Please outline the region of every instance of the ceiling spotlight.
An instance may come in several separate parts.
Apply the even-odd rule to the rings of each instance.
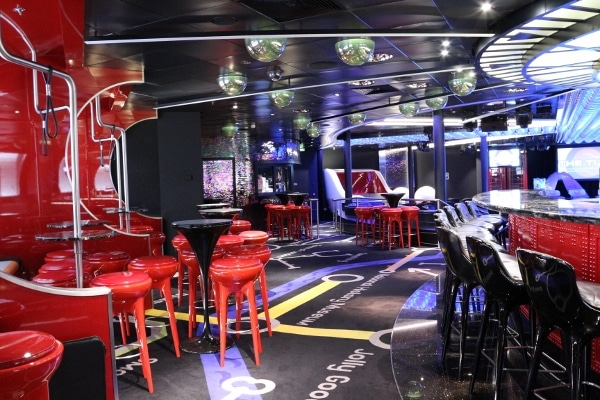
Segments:
[[[354,86],[369,86],[374,84],[376,82],[373,80],[360,80],[358,81],[354,81],[348,82],[349,85]]]
[[[222,90],[228,95],[233,96],[241,94],[245,90],[247,83],[247,77],[243,74],[239,72],[232,72],[223,74],[218,77],[217,82]]]
[[[310,123],[308,127],[306,129],[308,136],[312,138],[316,138],[320,135],[320,131],[319,126],[313,123]]]
[[[424,101],[432,110],[439,110],[445,107],[448,101],[448,96],[440,96],[438,97],[430,98]],[[440,87],[434,87],[429,89],[425,91],[426,96],[445,95],[445,90]]]
[[[416,115],[418,113],[419,109],[419,104],[416,102],[409,102],[411,103],[407,103],[401,104],[399,105],[399,109],[401,114],[406,117],[412,117]]]
[[[246,38],[245,41],[246,48],[249,54],[255,59],[262,62],[271,62],[279,58],[284,51],[288,40],[285,38]]]
[[[272,103],[280,109],[289,105],[293,101],[294,97],[294,91],[288,90],[280,90],[278,91],[270,92],[269,95]]]
[[[363,124],[366,119],[366,114],[362,112],[359,112],[348,115],[348,119],[351,124],[354,125],[358,125]]]
[[[310,115],[308,112],[304,111],[299,111],[294,118],[293,122],[294,124],[294,128],[300,130],[308,129],[307,128],[311,122],[310,119]]]
[[[465,71],[458,71],[454,72],[452,76],[448,82],[449,89],[455,94],[459,96],[466,96],[472,93],[476,86],[477,79],[473,70],[467,70]]]
[[[271,81],[275,82],[280,80],[282,78],[283,72],[283,71],[279,66],[275,65],[271,65],[267,70],[267,75]]]
[[[354,66],[361,65],[368,61],[372,58],[375,46],[373,39],[359,37],[357,38],[350,38],[341,40],[336,43],[335,47],[337,54],[341,61],[349,65]]]

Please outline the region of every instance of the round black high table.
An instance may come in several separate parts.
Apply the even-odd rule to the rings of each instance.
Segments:
[[[407,194],[405,193],[396,193],[390,192],[392,193],[387,192],[389,193],[380,193],[387,201],[390,207],[393,208],[397,208],[400,200]]]
[[[198,219],[192,220],[177,221],[172,223],[172,227],[185,236],[193,250],[197,258],[200,269],[203,293],[202,300],[203,316],[204,320],[202,332],[199,336],[181,342],[181,350],[188,353],[201,354],[206,354],[219,352],[220,348],[220,344],[219,339],[212,335],[210,329],[208,299],[206,288],[208,288],[208,273],[214,249],[219,238],[232,224],[232,219]],[[229,338],[226,348],[232,347],[233,342]]]
[[[299,206],[303,204],[304,200],[308,195],[308,193],[292,192],[288,193],[287,194],[289,199],[292,199],[293,203],[297,206]]]

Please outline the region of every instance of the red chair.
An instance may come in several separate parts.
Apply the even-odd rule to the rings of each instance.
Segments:
[[[213,283],[213,288],[215,292],[215,296],[220,333],[220,366],[224,367],[226,343],[228,304],[228,297],[232,294],[236,295],[239,293],[246,297],[248,303],[256,365],[260,366],[260,358],[259,354],[262,350],[262,346],[260,340],[258,317],[255,300],[255,282],[258,278],[263,268],[262,264],[258,259],[244,258],[224,258],[213,261],[209,270],[210,277]]]
[[[229,233],[232,234],[238,234],[242,232],[247,231],[251,229],[251,222],[246,220],[243,220],[237,219],[232,221],[232,225],[229,228]]]
[[[374,242],[375,240],[375,229],[373,211],[373,207],[355,207],[356,223],[355,244],[358,244],[358,240],[360,236],[361,242],[361,246],[364,247],[366,242],[368,245],[368,232],[371,228],[371,232]]]
[[[392,250],[392,246],[396,245],[395,237],[398,237],[398,246],[404,247],[402,217],[403,208],[384,208],[380,210],[383,225],[382,230],[382,248],[384,248],[386,238],[388,245],[388,250]]]
[[[58,250],[49,252],[45,255],[44,260],[46,263],[58,260],[68,259],[70,258],[71,259],[75,258],[75,253],[73,249],[64,249],[62,250]],[[82,254],[83,257],[86,257],[87,253],[85,250]]]
[[[419,219],[419,207],[415,206],[402,206],[402,220],[407,222],[407,227],[408,247],[412,247],[411,244],[411,227],[414,222],[416,233],[417,243],[420,248],[420,242]]]
[[[276,217],[275,210],[280,209],[286,207],[280,204],[276,204],[268,203],[270,204],[265,204],[264,208],[266,209],[267,213],[266,220],[267,232],[270,237],[274,235],[275,227],[277,227],[277,222]]]
[[[178,307],[181,306],[182,297],[183,291],[183,286],[185,271],[185,266],[182,260],[181,254],[184,248],[192,249],[184,235],[179,233],[175,235],[171,241],[172,246],[173,246],[177,253],[178,267],[178,292],[177,296],[178,300]]]
[[[127,269],[130,271],[137,271],[146,272],[152,280],[151,289],[159,290],[165,300],[174,346],[176,357],[180,357],[180,353],[179,338],[176,324],[175,309],[173,304],[170,280],[177,271],[178,265],[177,259],[171,256],[145,256],[136,258],[129,262]]]
[[[143,374],[147,381],[149,393],[154,393],[145,325],[145,318],[144,299],[151,289],[152,284],[152,280],[147,273],[139,271],[123,271],[103,274],[93,278],[90,284],[91,287],[107,287],[111,289],[112,295],[112,307],[113,315],[121,317],[124,314],[132,314],[134,318],[139,345],[140,357]],[[123,329],[124,329],[122,324],[122,336],[125,336]]]
[[[0,333],[0,399],[5,400],[17,399],[22,400],[49,400],[49,381],[61,362],[64,349],[63,344],[52,336],[44,332],[23,330]]]
[[[90,253],[84,259],[91,264],[97,275],[114,272],[121,272],[126,270],[127,265],[130,260],[130,257],[128,253],[121,251],[98,251],[100,252]]]
[[[268,294],[268,290],[265,267],[271,256],[271,251],[267,245],[249,244],[229,249],[225,254],[225,258],[256,258],[264,265],[258,279],[260,286],[261,296],[266,322],[269,337],[272,336],[272,332],[271,323],[269,315]]]
[[[244,244],[244,237],[243,237],[239,235],[221,235],[218,239],[216,246],[220,247],[225,251],[230,248],[242,245]]]
[[[237,235],[241,238],[243,238],[243,245],[253,244],[265,245],[269,237],[267,233],[263,231],[255,230],[246,230],[248,231],[241,232]]]
[[[195,328],[197,323],[196,318],[196,307],[195,305],[197,297],[197,287],[200,275],[200,268],[194,251],[190,247],[182,249],[181,258],[182,262],[188,269],[188,337],[193,337],[193,328]],[[223,257],[225,253],[222,247],[216,246],[213,252],[212,261]],[[210,295],[213,290],[207,290],[200,295],[204,296],[206,292]]]
[[[71,288],[77,288],[76,270],[72,269],[70,270],[59,270],[44,272],[34,276],[31,281],[37,284],[54,287]],[[91,276],[84,273],[83,282],[83,287],[89,287]]]

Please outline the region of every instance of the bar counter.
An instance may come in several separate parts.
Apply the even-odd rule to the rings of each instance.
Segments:
[[[505,190],[482,193],[473,197],[473,201],[479,206],[508,215],[509,225],[509,250],[513,255],[517,248],[536,250],[562,259],[570,263],[576,271],[577,279],[600,283],[600,204],[598,198],[590,198],[571,200],[547,198],[532,190]],[[596,340],[593,344],[592,368],[596,373],[600,373],[600,341]],[[555,335],[554,340],[560,340]]]

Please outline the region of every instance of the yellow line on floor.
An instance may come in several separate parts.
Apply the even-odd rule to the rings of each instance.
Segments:
[[[308,336],[352,339],[367,340],[375,333],[371,331],[365,331],[342,329],[335,329],[317,328],[288,325],[281,324],[274,328],[273,331],[283,333],[302,335]]]
[[[411,253],[405,257],[401,259],[395,263],[387,267],[384,271],[395,271],[402,266],[416,257],[420,255],[425,250],[416,250]]]
[[[269,307],[269,314],[271,318],[276,318],[294,309],[330,290],[340,284],[340,282],[326,281],[293,297],[273,307]]]

